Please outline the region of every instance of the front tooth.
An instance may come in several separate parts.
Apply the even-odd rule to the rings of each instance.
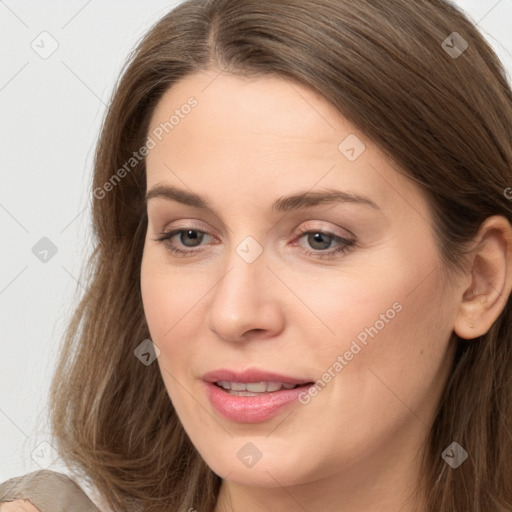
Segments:
[[[277,391],[281,389],[282,387],[282,383],[274,382],[270,382],[268,383],[267,384],[267,391],[270,392]]]
[[[229,389],[236,391],[245,391],[247,390],[246,385],[245,383],[241,383],[231,382],[231,388]]]
[[[262,393],[268,391],[273,391],[273,389],[270,389],[267,384],[266,382],[260,382],[258,383],[249,383],[245,384],[245,387],[248,392],[257,393]]]

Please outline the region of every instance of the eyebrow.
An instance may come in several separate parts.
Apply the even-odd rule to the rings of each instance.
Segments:
[[[301,192],[288,196],[277,199],[272,205],[272,210],[283,212],[312,207],[328,203],[351,203],[365,205],[380,210],[379,206],[372,200],[368,197],[350,192],[333,189],[328,189],[321,191],[311,191]],[[157,185],[146,193],[145,200],[146,205],[150,199],[157,198],[176,201],[186,205],[202,209],[208,210],[213,212],[214,210],[205,198],[195,193],[183,190],[172,186],[164,185]]]

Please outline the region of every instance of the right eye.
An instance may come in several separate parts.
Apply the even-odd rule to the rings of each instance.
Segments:
[[[181,228],[162,233],[162,234],[156,241],[163,243],[168,250],[172,253],[181,256],[186,256],[193,253],[199,252],[200,251],[183,249],[183,247],[199,247],[202,241],[207,237],[214,238],[203,231],[190,227],[188,228]],[[177,238],[179,245],[172,239]]]

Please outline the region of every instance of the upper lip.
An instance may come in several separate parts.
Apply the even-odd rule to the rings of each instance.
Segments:
[[[243,383],[274,382],[289,383],[297,385],[306,384],[312,382],[311,380],[292,377],[263,370],[255,369],[248,369],[242,372],[228,369],[220,369],[208,372],[203,375],[203,380],[210,383],[214,383],[220,381]]]

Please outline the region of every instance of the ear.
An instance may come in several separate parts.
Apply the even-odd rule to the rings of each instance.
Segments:
[[[512,227],[507,219],[502,216],[491,216],[482,223],[475,239],[475,248],[471,255],[470,265],[468,271],[469,285],[465,285],[455,319],[454,330],[459,337],[466,339],[476,338],[486,333],[497,319],[504,308],[512,288]]]

